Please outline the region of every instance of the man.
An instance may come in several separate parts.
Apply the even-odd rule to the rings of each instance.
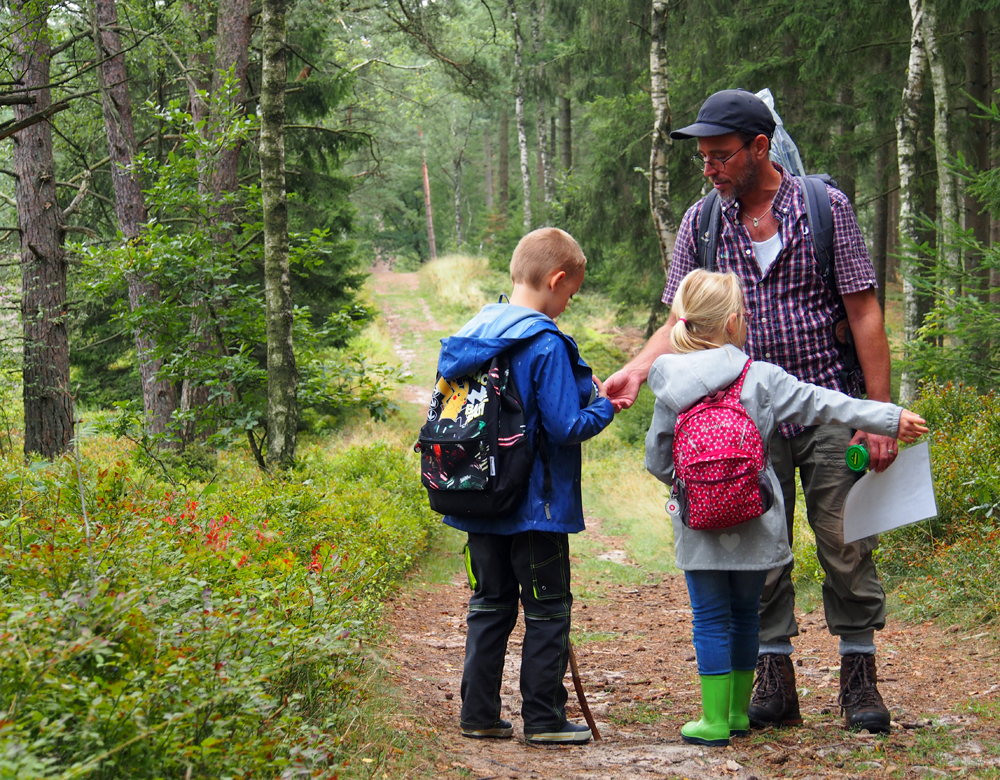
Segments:
[[[693,125],[671,133],[673,139],[697,138],[698,154],[693,158],[722,200],[716,269],[735,272],[743,281],[748,300],[749,336],[746,349],[751,358],[776,363],[799,379],[853,394],[866,390],[869,399],[890,401],[890,358],[872,265],[849,201],[840,191],[828,187],[833,215],[836,293],[818,271],[802,193],[797,180],[768,158],[775,122],[767,106],[749,91],[725,90],[708,97]],[[849,444],[867,440],[871,467],[881,472],[896,459],[897,441],[833,426],[804,427],[785,424],[770,442],[771,456],[782,487],[790,543],[795,499],[794,468],[799,467],[809,522],[816,536],[817,556],[825,572],[823,594],[826,619],[830,632],[840,637],[841,671],[840,702],[848,728],[888,733],[891,718],[876,685],[874,632],[885,625],[885,596],[871,556],[878,537],[843,545],[843,506],[856,476],[846,468],[845,452]],[[749,713],[752,726],[801,724],[790,639],[798,635],[790,564],[769,574],[761,605],[760,644],[754,694]],[[632,405],[655,357],[669,351],[669,334],[677,319],[673,313],[633,360],[607,380],[606,389],[617,410]],[[678,234],[662,302],[670,305],[680,280],[698,264],[695,232],[704,199],[687,210]],[[850,372],[834,326],[843,334],[845,318],[855,341],[860,372]]]

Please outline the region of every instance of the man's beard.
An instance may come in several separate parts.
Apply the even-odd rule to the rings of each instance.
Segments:
[[[751,164],[745,168],[738,178],[732,180],[731,185],[731,189],[728,195],[724,195],[720,192],[723,199],[727,204],[731,204],[757,188],[759,177],[759,173],[757,168],[751,159]]]

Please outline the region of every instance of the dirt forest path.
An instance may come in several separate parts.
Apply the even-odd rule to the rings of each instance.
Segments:
[[[519,621],[509,645],[502,692],[504,717],[515,723],[514,740],[480,741],[461,738],[458,727],[468,587],[458,552],[463,539],[456,533],[446,538],[446,550],[413,572],[408,582],[387,606],[388,638],[382,652],[402,710],[399,725],[422,735],[432,756],[419,776],[489,780],[502,778],[622,780],[636,778],[922,778],[955,777],[1000,778],[1000,741],[997,669],[998,648],[991,631],[906,623],[892,619],[878,637],[880,689],[893,715],[893,731],[885,737],[844,732],[837,704],[839,668],[836,639],[827,632],[821,609],[799,616],[802,633],[796,640],[796,674],[805,724],[799,728],[754,732],[721,750],[684,745],[678,728],[699,713],[700,703],[686,589],[681,575],[648,572],[643,585],[615,583],[614,567],[635,567],[622,551],[624,539],[603,532],[601,518],[587,517],[586,544],[574,544],[574,567],[587,555],[599,558],[609,579],[583,583],[574,574],[574,640],[585,690],[603,739],[583,747],[534,748],[526,746],[521,735],[517,681],[523,621]],[[419,292],[417,276],[379,269],[371,284],[401,361],[413,375],[402,394],[409,403],[423,404],[433,372],[438,337],[445,334]],[[583,721],[568,674],[569,717]]]

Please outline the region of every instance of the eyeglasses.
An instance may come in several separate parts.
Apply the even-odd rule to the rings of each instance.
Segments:
[[[726,163],[751,143],[753,138],[742,145],[742,146],[730,155],[724,158],[702,157],[700,154],[696,154],[691,158],[693,163],[698,169],[703,171],[706,164],[712,168],[717,172],[724,172]]]

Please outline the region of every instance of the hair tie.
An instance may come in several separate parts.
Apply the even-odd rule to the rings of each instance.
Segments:
[[[678,321],[687,325],[687,319],[685,318],[679,318]]]

